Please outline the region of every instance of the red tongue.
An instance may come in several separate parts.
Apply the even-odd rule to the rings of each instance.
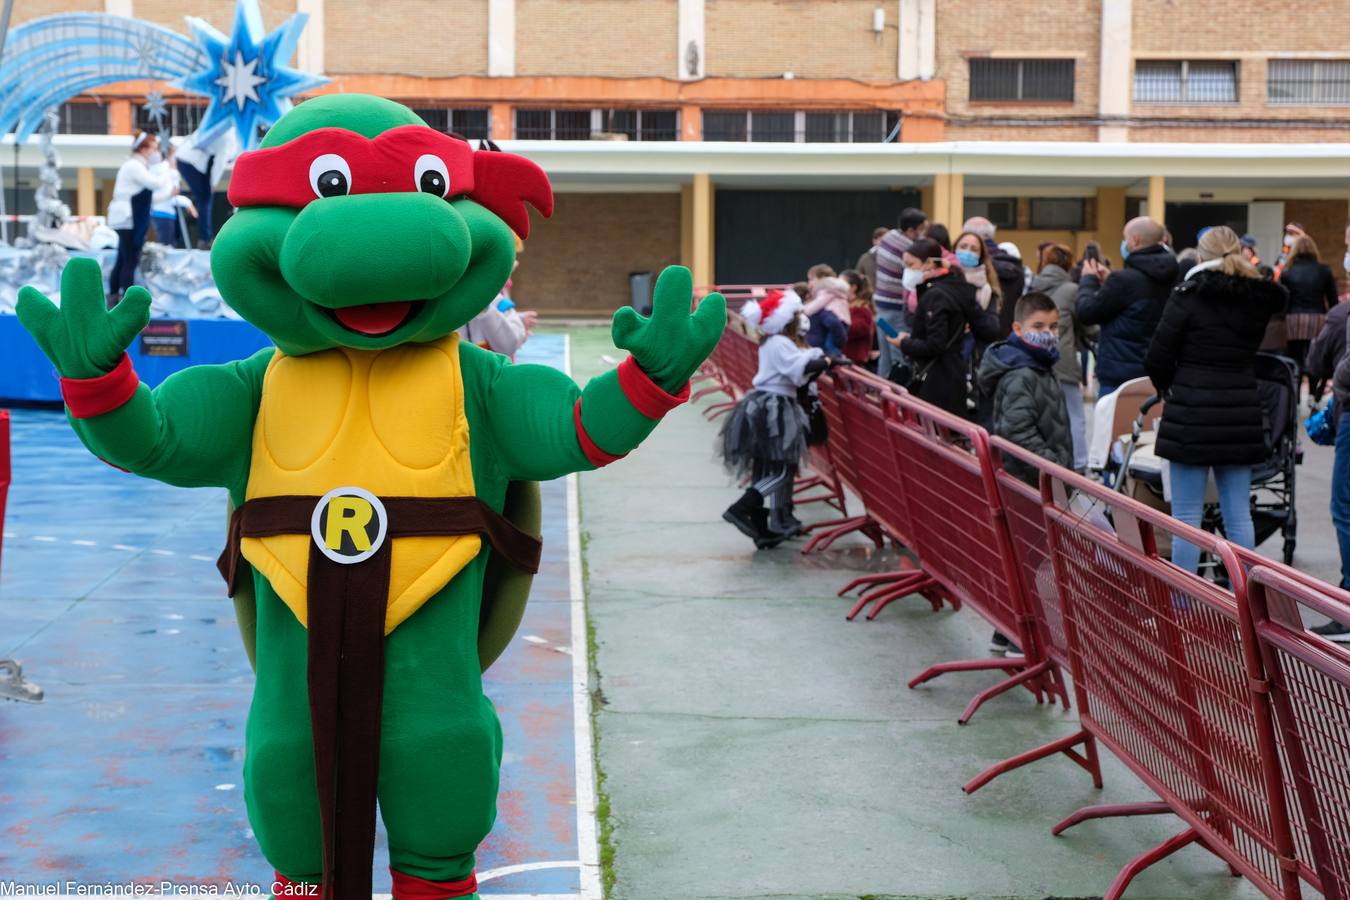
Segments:
[[[360,305],[334,309],[333,314],[340,324],[353,331],[368,335],[377,335],[389,332],[398,327],[407,317],[412,305],[411,301],[392,302]]]

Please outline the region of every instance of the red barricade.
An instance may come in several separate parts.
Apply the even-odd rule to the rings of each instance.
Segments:
[[[1079,810],[1052,829],[1056,834],[1087,819],[1173,812],[1187,823],[1187,829],[1126,865],[1105,896],[1119,897],[1135,874],[1193,842],[1208,848],[1271,897],[1299,897],[1292,841],[1263,669],[1245,602],[1245,575],[1230,545],[1066,470],[1041,470],[1041,485],[1049,540],[1063,607],[1064,625],[1080,719],[1086,729],[1161,798],[1161,802],[1097,806]],[[1231,575],[1233,593],[1174,567],[1157,555],[1157,532],[1188,540],[1220,560]],[[1069,507],[1071,491],[1112,514],[1114,534]]]
[[[1025,655],[952,661],[930,667],[910,682],[910,688],[949,672],[1003,670],[1008,677],[973,697],[958,721],[965,723],[983,702],[1021,684],[1034,692],[1039,702],[1045,689],[1067,701],[1051,661],[1045,654],[1026,605],[992,471],[987,434],[979,426],[897,391],[887,405],[886,432],[901,484],[909,519],[913,524],[910,546],[918,555],[923,570],[955,601],[968,606],[1022,649]],[[879,599],[869,615],[874,616],[890,599]]]
[[[1254,554],[1244,553],[1243,563],[1252,562],[1247,588],[1255,635],[1270,689],[1299,873],[1328,898],[1350,898],[1350,649],[1330,642],[1307,631],[1302,614],[1305,610],[1350,624],[1350,594],[1278,564],[1259,561]]]
[[[3,528],[7,493],[11,480],[10,420],[10,413],[6,410],[0,410],[0,552],[3,548]]]
[[[1010,537],[1015,562],[1040,646],[1056,667],[1052,670],[1062,696],[1068,697],[1062,674],[1070,668],[1068,643],[1064,628],[1063,609],[1050,552],[1040,490],[1006,471],[1004,459],[1016,459],[1033,472],[1064,471],[1052,463],[999,437],[990,440],[994,476]],[[1081,727],[1075,733],[1017,755],[987,768],[962,788],[971,794],[999,775],[1061,752],[1089,773],[1096,788],[1103,786],[1096,743],[1090,731]]]

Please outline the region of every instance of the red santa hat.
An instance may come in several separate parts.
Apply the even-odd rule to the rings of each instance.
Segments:
[[[792,290],[782,291],[771,291],[760,301],[750,300],[741,309],[741,315],[750,324],[771,335],[780,333],[801,312],[803,305],[801,298]]]

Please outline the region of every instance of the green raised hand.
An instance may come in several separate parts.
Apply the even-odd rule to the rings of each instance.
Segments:
[[[127,290],[121,302],[111,312],[106,308],[102,271],[97,261],[89,258],[75,258],[68,262],[62,274],[59,308],[33,286],[24,286],[18,294],[16,312],[21,324],[31,333],[41,349],[63,377],[81,379],[100,377],[115,368],[123,352],[149,321],[150,295],[143,287],[135,286]]]
[[[704,298],[691,316],[692,277],[688,268],[670,265],[661,274],[656,282],[651,318],[643,317],[630,307],[624,307],[615,314],[612,326],[612,337],[616,347],[629,351],[643,370],[656,384],[669,392],[678,391],[710,353],[721,337],[726,324],[726,305],[723,296],[714,292]]]

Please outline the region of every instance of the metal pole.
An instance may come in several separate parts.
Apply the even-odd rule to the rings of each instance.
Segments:
[[[13,7],[13,0],[4,0],[3,8],[0,12],[0,59],[2,59]],[[9,231],[3,195],[3,174],[0,170],[0,239],[9,244]],[[17,186],[18,175],[17,156],[18,150],[16,125],[15,140],[15,153],[16,159],[14,177]]]

